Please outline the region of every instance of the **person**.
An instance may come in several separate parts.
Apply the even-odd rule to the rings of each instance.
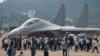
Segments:
[[[81,38],[80,37],[79,42],[80,50],[83,50],[83,39]]]
[[[98,46],[98,42],[95,38],[93,41],[93,48],[92,53],[95,51],[93,50],[97,50],[97,53],[99,53]]]
[[[49,56],[47,44],[44,49],[44,56]]]
[[[51,51],[53,50],[53,46],[54,42],[53,43],[53,38],[50,38],[49,42],[49,46]]]
[[[78,47],[79,43],[77,39],[75,42],[75,52],[78,52]]]
[[[57,51],[57,40],[54,40],[54,51]]]
[[[59,40],[57,41],[58,49],[59,50],[61,50],[61,40]]]
[[[13,56],[17,55],[16,54],[16,50],[13,46],[11,54]]]
[[[86,42],[87,52],[89,52],[90,48],[90,41],[88,37],[86,40]]]
[[[17,42],[14,38],[12,41],[13,42],[12,47],[15,48],[17,47]]]
[[[83,40],[83,51],[85,51],[87,47],[86,42],[86,37],[84,37]],[[87,52],[88,52],[88,51],[87,50]]]
[[[22,38],[23,37],[19,36],[20,38],[18,40],[19,50],[22,50]]]
[[[28,50],[31,46],[31,39],[29,38],[27,38]]]
[[[23,51],[21,51],[19,56],[24,56],[23,53]]]
[[[9,42],[7,38],[8,37],[5,37],[4,42],[4,50],[7,50]]]
[[[35,49],[35,45],[32,45],[31,50],[31,56],[35,56],[36,52]]]
[[[8,49],[7,54],[9,56],[11,56],[12,52],[12,46],[10,45]]]
[[[1,49],[4,48],[4,42],[5,38],[3,38],[2,41],[2,45]]]
[[[25,51],[27,48],[27,40],[26,37],[23,41],[23,47]]]
[[[67,52],[68,44],[67,42],[63,42],[62,45],[63,52],[63,56],[67,56]]]
[[[92,37],[89,37],[89,42],[90,40],[89,46],[90,44],[90,49],[92,49]]]
[[[68,38],[70,42],[69,43],[71,50],[74,44],[74,41],[73,36],[69,36],[69,38]]]
[[[40,51],[40,42],[39,38],[40,37],[36,38],[36,49],[39,49]]]
[[[33,36],[32,39],[32,45],[34,45],[36,41],[35,38],[36,40],[36,36]]]

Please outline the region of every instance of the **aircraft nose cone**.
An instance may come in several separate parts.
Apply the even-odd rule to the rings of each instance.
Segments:
[[[8,33],[8,36],[12,36],[19,35],[20,34],[20,30],[21,29],[17,28]]]

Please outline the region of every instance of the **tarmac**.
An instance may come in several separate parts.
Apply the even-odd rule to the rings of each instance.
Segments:
[[[91,51],[93,50],[88,51],[90,52],[83,51],[74,52],[74,48],[71,50],[69,50],[69,55],[67,56],[100,56],[100,53],[95,53],[97,52],[95,51],[93,54]],[[64,56],[62,54],[62,50],[58,50],[60,51],[49,51],[49,56]],[[24,56],[31,56],[31,54],[30,50],[24,50],[26,51],[22,50],[24,54]],[[4,49],[0,49],[0,56],[7,56],[7,55],[6,51],[2,50]],[[44,56],[43,53],[43,51],[41,51],[37,50],[36,52],[36,56]],[[2,42],[2,40],[1,42],[2,38],[7,36],[7,33],[4,33],[0,39],[0,48],[1,48]],[[21,51],[17,51],[16,56],[19,56],[20,52]],[[100,52],[100,46],[99,47],[99,52]],[[98,43],[100,44],[100,42]]]

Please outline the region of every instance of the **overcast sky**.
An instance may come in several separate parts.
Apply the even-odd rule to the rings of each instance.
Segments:
[[[4,2],[2,1],[4,0],[0,0],[0,3]]]

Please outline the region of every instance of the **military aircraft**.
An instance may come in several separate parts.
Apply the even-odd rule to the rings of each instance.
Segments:
[[[58,12],[55,20],[54,23],[52,23],[48,21],[42,20],[44,19],[37,18],[33,18],[29,19],[20,26],[19,27],[14,29],[7,34],[10,36],[12,36],[25,34],[33,32],[40,32],[49,31],[55,34],[56,35],[60,35],[58,36],[62,35],[65,31],[100,31],[100,29],[98,28],[88,28],[88,24],[87,26],[88,22],[88,7],[87,3],[84,7],[82,12],[78,21],[80,22],[76,23],[76,25],[74,26],[65,26],[65,6],[66,5],[62,4],[59,11]]]

